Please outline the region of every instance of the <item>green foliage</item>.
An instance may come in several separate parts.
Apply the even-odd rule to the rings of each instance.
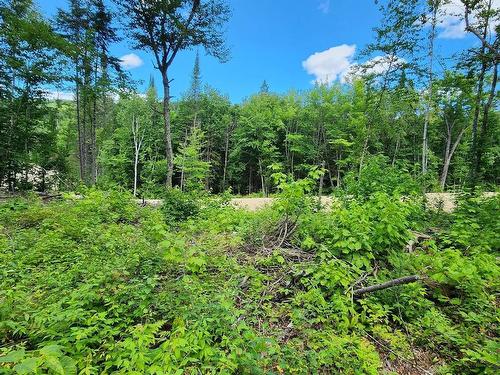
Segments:
[[[361,204],[356,201],[350,201],[343,203],[334,201],[330,210],[313,215],[304,220],[300,235],[302,245],[308,248],[321,250],[336,257],[344,257],[359,267],[370,268],[371,261],[375,259],[382,260],[392,250],[401,249],[408,239],[408,229],[410,222],[409,215],[416,211],[411,202],[402,202],[397,198],[392,198],[383,193],[377,193]]]
[[[175,189],[168,189],[164,192],[163,197],[162,209],[166,222],[170,224],[185,220],[196,215],[199,211],[199,201],[198,203],[199,196],[194,194],[186,193],[174,188]]]
[[[500,273],[494,254],[498,249],[495,220],[499,198],[465,200],[442,231],[410,252],[404,250],[411,229],[422,228],[420,204],[378,192],[365,201],[336,199],[328,209],[316,211],[306,196],[321,172],[313,171],[308,180],[287,182],[285,175],[279,175],[281,195],[276,206],[252,213],[233,208],[226,197],[196,197],[173,189],[168,191],[162,209],[138,206],[127,193],[85,190],[83,199],[70,198],[46,204],[35,198],[14,200],[0,205],[0,370],[5,373],[253,373],[324,373],[375,374],[384,372],[388,362],[442,373],[495,373],[497,346],[495,335],[498,316],[495,297]],[[258,240],[259,232],[280,222],[284,215],[297,219],[297,229],[286,243],[268,250]],[[422,275],[424,281],[391,288],[353,299],[352,289],[415,273]],[[484,228],[480,241],[466,233],[472,222]],[[414,356],[435,357],[435,365],[422,361],[415,367]]]
[[[317,168],[312,168],[309,172],[306,178],[300,179],[295,181],[280,171],[279,165],[273,164],[270,169],[277,171],[272,176],[276,184],[278,191],[277,199],[274,204],[274,208],[283,215],[293,217],[297,217],[311,210],[314,203],[309,195],[313,189],[317,181],[324,173],[324,171]]]
[[[204,134],[202,130],[196,126],[192,128],[191,133],[185,142],[186,143],[180,150],[174,161],[174,163],[181,172],[181,189],[192,192],[198,192],[203,190],[207,179],[210,168],[210,163],[206,161],[202,160],[202,149],[204,138]]]
[[[438,235],[435,241],[427,243],[423,250],[412,254],[392,254],[389,261],[401,272],[413,272],[420,269],[425,273],[429,289],[415,288],[412,293],[406,293],[399,297],[399,305],[404,306],[411,303],[412,310],[401,310],[402,316],[409,324],[410,330],[419,344],[430,346],[435,350],[440,350],[444,355],[456,358],[448,364],[448,371],[454,373],[495,373],[496,364],[492,360],[499,347],[491,338],[495,335],[498,316],[495,293],[499,286],[498,282],[500,271],[496,259],[496,252],[498,252],[497,227],[498,197],[488,198],[468,198],[460,203],[459,207],[450,217],[451,226]],[[388,293],[384,300],[388,304]]]
[[[394,196],[403,195],[410,195],[420,193],[421,189],[418,184],[404,167],[400,166],[391,166],[388,161],[388,158],[382,155],[378,155],[367,159],[360,172],[354,171],[349,172],[344,180],[346,193],[354,195],[359,198],[365,198],[370,196],[376,192],[383,192]]]
[[[494,250],[500,248],[500,239],[498,235],[500,228],[500,222],[494,218],[498,214],[500,207],[500,199],[498,195],[493,197],[485,198],[479,193],[475,196],[465,196],[464,199],[459,199],[458,207],[454,212],[451,219],[451,225],[448,237],[444,240],[451,244],[456,244],[468,252],[472,253],[483,250]]]

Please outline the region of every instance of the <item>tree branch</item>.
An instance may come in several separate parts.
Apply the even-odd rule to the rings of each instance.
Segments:
[[[200,5],[200,0],[193,0],[193,5],[191,11],[187,20],[184,26],[184,31],[188,30],[191,23]],[[170,66],[181,46],[184,40],[184,36],[179,36],[179,38],[177,44],[172,49],[172,54],[168,60],[166,64]]]
[[[417,275],[413,275],[411,276],[407,276],[391,280],[383,283],[370,286],[354,290],[353,293],[354,296],[358,296],[380,290],[388,288],[399,285],[411,283],[420,280],[420,277]]]
[[[497,48],[496,49],[495,44],[491,44],[483,35],[473,27],[472,27],[470,23],[469,16],[471,12],[471,10],[468,4],[463,2],[465,6],[465,12],[464,16],[465,24],[465,30],[470,32],[476,36],[481,42],[483,46],[487,48],[493,53],[495,61],[497,61],[500,59],[500,55]],[[490,2],[490,7],[488,10],[488,12],[491,8],[491,4]]]

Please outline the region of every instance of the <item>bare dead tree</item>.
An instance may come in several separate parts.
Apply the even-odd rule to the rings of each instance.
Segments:
[[[140,153],[145,134],[145,129],[141,128],[140,124],[135,115],[134,114],[132,122],[132,130],[134,146],[134,178],[133,195],[135,196],[137,195],[138,173],[138,166]]]

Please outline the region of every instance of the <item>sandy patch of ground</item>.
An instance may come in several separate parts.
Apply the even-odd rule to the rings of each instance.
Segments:
[[[453,193],[426,193],[426,204],[429,209],[441,209],[445,212],[449,213],[455,209],[456,205],[457,194]],[[258,210],[272,203],[273,198],[233,198],[231,201],[234,206],[252,211]],[[322,199],[322,205],[326,208],[330,207],[333,200],[331,197],[325,196]],[[495,192],[485,192],[483,197],[491,197],[498,194]]]
[[[457,193],[425,193],[427,208],[434,209],[440,209],[448,213],[452,212],[456,208]],[[256,211],[269,205],[273,202],[274,198],[233,198],[230,203],[235,207],[245,209],[251,211]],[[136,199],[135,201],[140,205],[156,207],[160,207],[163,203],[163,199]],[[327,196],[323,196],[321,200],[322,206],[327,209],[332,205],[334,198]],[[482,194],[485,197],[492,197],[497,195],[497,192],[486,192]],[[83,199],[81,195],[70,194],[69,197],[73,199]],[[12,196],[10,195],[4,197],[0,196],[0,201],[12,198]]]
[[[231,200],[231,204],[238,208],[241,208],[246,209],[250,211],[255,211],[263,208],[268,205],[269,205],[273,202],[274,198],[234,198]]]

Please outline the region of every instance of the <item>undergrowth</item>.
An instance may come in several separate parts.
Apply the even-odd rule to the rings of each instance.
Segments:
[[[495,374],[498,369],[498,292],[500,271],[497,262],[499,223],[497,217],[500,200],[468,197],[452,215],[439,214],[440,227],[429,227],[436,215],[425,211],[419,199],[404,200],[377,191],[361,201],[350,198],[334,200],[330,208],[319,210],[307,183],[291,183],[282,177],[280,196],[273,206],[254,213],[233,208],[226,198],[189,198],[178,192],[170,192],[162,209],[140,207],[124,193],[89,191],[84,198],[43,203],[35,198],[11,201],[0,205],[0,373],[107,374],[207,374],[211,373],[274,374],[369,374],[388,373]],[[353,289],[412,274],[420,275],[422,281],[386,289],[356,298]],[[430,235],[410,251],[404,249],[414,229]]]

